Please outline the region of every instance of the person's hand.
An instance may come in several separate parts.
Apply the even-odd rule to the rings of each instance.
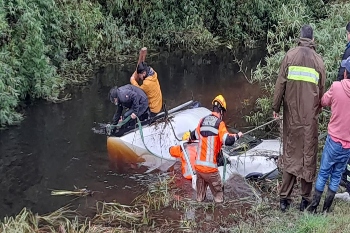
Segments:
[[[242,132],[238,132],[238,136],[241,137],[243,136],[243,133]]]
[[[123,118],[122,120],[122,115],[119,120],[119,122],[122,122]]]
[[[274,111],[273,112],[273,117],[274,119],[278,119],[279,118],[279,114]]]
[[[137,115],[136,117],[136,114],[132,113],[131,116],[132,119],[136,119]]]

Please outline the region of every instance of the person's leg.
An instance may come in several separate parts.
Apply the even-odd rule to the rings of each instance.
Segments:
[[[336,193],[338,189],[342,174],[347,165],[347,162],[349,158],[350,153],[350,149],[344,149],[340,143],[335,143],[337,142],[332,141],[332,147],[334,151],[332,155],[332,159],[335,161],[331,175],[327,193],[323,208],[323,212],[324,211],[330,212],[329,211],[332,204]]]
[[[321,159],[320,167],[317,178],[315,186],[314,195],[310,205],[308,208],[309,213],[310,212],[315,213],[317,212],[317,208],[320,202],[322,194],[324,190],[325,185],[333,168],[334,163],[331,159],[332,150],[330,138],[328,135],[325,143]]]
[[[204,180],[203,175],[206,175],[197,171],[196,190],[196,198],[198,202],[203,202],[206,197],[206,192],[208,185],[208,183]]]
[[[293,175],[285,171],[283,171],[282,180],[282,184],[280,192],[280,208],[283,212],[287,209],[290,204],[291,199],[290,196],[292,192],[296,179],[297,178]]]
[[[313,182],[307,182],[303,179],[301,179],[301,195],[302,199],[300,205],[300,211],[304,211],[309,205],[311,202],[312,183]]]
[[[332,160],[332,153],[334,153],[334,151],[332,145],[332,141],[331,139],[328,135],[326,141],[323,151],[321,159],[320,167],[317,178],[315,186],[315,189],[321,192],[323,192],[326,183],[332,171],[335,161]]]
[[[221,179],[219,172],[214,172],[216,173],[210,173],[209,179],[208,184],[209,182],[209,187],[213,195],[215,203],[222,203],[224,200],[223,193],[223,189]]]

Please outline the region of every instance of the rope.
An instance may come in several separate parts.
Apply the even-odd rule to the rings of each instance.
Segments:
[[[145,146],[145,148],[150,154],[159,158],[162,159],[170,161],[174,161],[173,159],[169,159],[165,158],[162,156],[160,156],[154,153],[149,149],[144,141],[143,130],[143,128],[141,122],[137,116],[136,120],[137,118],[137,123],[139,130],[141,138],[142,141],[144,146]]]
[[[279,118],[277,118],[270,121],[255,128],[244,133],[244,134],[248,134],[258,129],[263,127],[276,121],[282,119],[281,117]]]

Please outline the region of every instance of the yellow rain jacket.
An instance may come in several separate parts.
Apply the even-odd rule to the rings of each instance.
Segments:
[[[142,85],[139,85],[135,79],[131,79],[131,84],[135,86],[139,87],[144,91],[148,98],[150,111],[153,113],[158,113],[161,111],[162,105],[162,94],[159,82],[157,77],[157,73],[151,68],[150,68],[146,78],[143,81]],[[134,72],[133,76],[136,77],[136,72]]]

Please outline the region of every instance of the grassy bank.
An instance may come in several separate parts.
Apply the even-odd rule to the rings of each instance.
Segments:
[[[277,14],[284,4],[290,5],[290,1],[284,0],[256,0],[252,1],[228,0],[215,1],[211,0],[152,0],[145,2],[139,1],[83,0],[79,1],[53,0],[42,1],[38,0],[0,0],[0,71],[0,126],[15,124],[22,119],[21,108],[23,102],[41,98],[56,102],[66,100],[58,94],[69,84],[77,84],[87,81],[95,68],[107,62],[124,62],[131,57],[137,58],[137,50],[146,45],[150,52],[160,50],[178,50],[183,49],[195,52],[200,51],[212,50],[223,44],[229,44],[233,46],[253,46],[257,40],[265,40],[268,29],[278,22]],[[318,18],[323,17],[326,7],[321,0],[301,0],[308,12],[314,13],[310,16]]]
[[[321,233],[329,233],[350,232],[350,204],[335,200],[333,212],[328,214],[315,214],[301,213],[297,208],[300,201],[296,191],[293,195],[294,200],[290,210],[284,214],[279,211],[277,194],[279,181],[268,181],[257,183],[247,183],[241,178],[235,178],[231,187],[226,184],[225,195],[225,203],[216,205],[210,201],[202,203],[198,203],[183,195],[179,195],[179,189],[174,186],[174,177],[162,178],[156,183],[150,186],[148,192],[136,198],[130,207],[114,202],[110,203],[98,202],[96,208],[96,215],[92,218],[87,218],[68,208],[62,208],[50,214],[39,216],[24,208],[17,216],[3,219],[0,223],[0,233],[20,233],[43,232],[67,233],[134,232],[242,232],[274,233],[287,232],[310,233],[314,232]],[[181,188],[191,188],[189,183]],[[255,194],[251,191],[254,186]]]

